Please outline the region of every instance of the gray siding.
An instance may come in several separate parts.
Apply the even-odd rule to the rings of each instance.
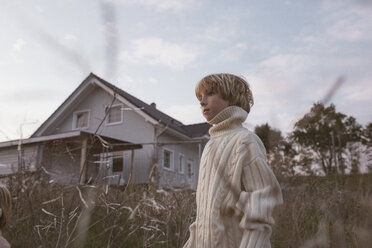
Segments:
[[[116,100],[113,105],[120,104],[123,106],[123,122],[120,124],[108,125],[105,120],[100,127],[97,133],[107,136],[129,141],[134,143],[139,142],[152,142],[154,137],[154,127],[149,123],[145,121],[143,117],[139,115],[136,111],[131,109],[126,105],[117,100]],[[95,132],[101,123],[105,116],[105,108],[112,103],[112,96],[100,88],[96,88],[89,96],[89,97],[83,100],[70,111],[60,125],[56,127],[54,133],[61,133],[73,130],[73,113],[82,110],[89,110],[90,112],[89,128],[87,130]]]
[[[152,155],[152,149],[143,149],[141,150],[135,151],[134,175],[134,182],[139,183],[147,183],[148,181],[149,171],[151,167]],[[130,173],[131,161],[131,153],[130,151],[126,151],[125,153],[124,151],[124,170],[123,172],[125,181],[128,182],[129,177]]]
[[[104,179],[105,182],[109,182],[112,184],[118,184],[120,179],[124,179],[125,183],[129,182],[129,179],[131,171],[131,161],[132,151],[122,151],[124,152],[119,152],[104,154],[101,155],[100,159],[96,159],[98,165],[99,160],[101,164],[100,177]],[[135,154],[133,176],[134,183],[138,183],[142,184],[148,182],[149,170],[150,172],[152,157],[152,149],[143,149],[139,150],[135,150]],[[113,157],[119,157],[123,156],[123,172],[113,172]]]
[[[154,127],[149,123],[145,121],[143,117],[123,103],[117,100],[112,104],[114,105],[121,104],[123,109],[123,121],[119,124],[107,124],[105,120],[101,125],[101,123],[105,116],[105,111],[106,107],[111,105],[113,99],[112,96],[100,88],[96,88],[88,95],[90,96],[82,100],[71,110],[54,130],[54,133],[63,133],[73,130],[73,116],[75,111],[88,110],[89,112],[89,126],[86,130],[93,132],[99,131],[97,133],[102,135],[135,143],[146,143],[154,141]],[[144,146],[143,149],[135,151],[135,166],[134,181],[137,183],[146,183],[148,180],[148,174],[152,164],[153,146]],[[75,162],[68,158],[55,161],[57,164],[55,169],[56,172],[70,176],[76,173],[79,167],[76,161]],[[124,171],[122,177],[127,181],[129,176],[130,164],[130,158],[125,159],[124,164]],[[96,163],[99,159],[96,158]]]
[[[19,162],[18,158],[19,156],[19,152],[17,149],[17,147],[13,146],[14,147],[4,148],[0,150],[0,175],[12,174],[13,173],[18,172],[18,168]],[[23,146],[22,147],[22,155],[25,167],[28,170],[35,170],[37,159],[37,153],[38,147],[35,145],[27,145]]]
[[[165,145],[159,146],[158,151],[158,159],[160,178],[160,184],[166,187],[178,187],[182,188],[186,187],[189,188],[196,189],[197,183],[197,178],[199,167],[199,153],[198,144],[196,143],[194,144],[179,144]],[[170,170],[163,166],[164,162],[164,149],[170,150],[173,154],[172,167]],[[173,136],[167,133],[165,133],[159,137],[159,143],[162,143],[178,141],[182,142],[184,140],[177,139]],[[179,156],[180,154],[184,155],[184,170],[182,173],[180,170],[180,163]],[[187,165],[188,161],[192,162],[192,167],[191,176],[190,178],[188,174]]]

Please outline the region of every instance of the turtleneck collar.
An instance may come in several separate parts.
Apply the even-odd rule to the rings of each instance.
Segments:
[[[246,120],[248,113],[244,110],[241,108],[237,106],[229,106],[216,115],[213,119],[208,122],[214,126],[210,128],[209,133],[211,138],[214,137],[222,135],[233,130],[237,128],[242,127],[242,123]]]

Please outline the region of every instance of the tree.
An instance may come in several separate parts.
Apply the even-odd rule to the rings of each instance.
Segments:
[[[255,127],[254,131],[257,136],[259,136],[263,143],[266,149],[267,153],[273,152],[273,151],[279,147],[280,143],[283,139],[282,134],[281,136],[281,131],[276,129],[271,128],[268,123],[266,123]]]
[[[366,165],[370,173],[372,173],[372,122],[370,123],[368,123],[363,130],[363,138],[362,142],[366,145],[366,149],[365,151],[368,157],[367,159],[367,163]]]
[[[291,135],[292,140],[308,151],[312,152],[306,156],[312,156],[313,161],[320,165],[322,172],[327,175],[341,172],[343,174],[345,170],[344,159],[342,155],[347,146],[347,142],[355,142],[361,140],[362,129],[361,125],[357,123],[354,117],[349,117],[342,113],[336,111],[335,105],[332,104],[327,107],[320,103],[315,103],[312,107],[309,113],[305,114],[302,118],[295,123],[294,130]]]
[[[259,136],[263,143],[266,149],[268,162],[273,170],[277,177],[284,176],[291,176],[295,174],[294,168],[296,164],[293,159],[296,153],[291,144],[282,136],[281,131],[273,128],[267,123],[260,125],[256,126],[254,130],[257,136]]]
[[[370,123],[368,123],[363,130],[363,138],[362,142],[368,146],[369,147],[371,147],[372,145],[372,122]]]
[[[351,169],[350,173],[353,174],[358,174],[359,172],[360,160],[361,144],[360,142],[355,142],[357,143],[352,143],[348,144],[349,155],[349,159],[351,167]]]
[[[361,125],[357,122],[355,118],[350,116],[351,117],[346,118],[345,123],[345,129],[343,133],[339,137],[339,142],[341,143],[342,147],[346,147],[347,150],[349,150],[349,163],[351,168],[350,173],[354,174],[358,174],[360,172],[359,167],[360,169],[360,156],[362,145],[361,141],[363,140],[363,130]],[[341,152],[343,151],[339,151],[339,157],[341,172],[344,174],[346,167]]]

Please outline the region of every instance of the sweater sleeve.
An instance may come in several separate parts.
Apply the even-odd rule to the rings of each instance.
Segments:
[[[184,244],[183,248],[192,248],[196,247],[195,235],[196,231],[196,222],[194,222],[190,225],[189,229],[190,233],[190,236],[186,243]]]
[[[242,217],[239,225],[244,231],[242,239],[240,243],[240,248],[255,248],[270,247],[271,226],[274,222],[272,215],[273,210],[275,206],[282,203],[282,195],[279,183],[267,163],[265,152],[260,151],[258,144],[249,145],[249,161],[245,161],[245,165],[242,172],[242,185],[244,188],[240,195],[236,206]]]

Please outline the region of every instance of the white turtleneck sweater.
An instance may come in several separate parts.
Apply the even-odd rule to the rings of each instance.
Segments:
[[[206,145],[202,154],[196,198],[197,206],[197,214],[195,222],[190,227],[190,237],[183,248],[255,248],[270,247],[271,226],[274,222],[272,212],[275,206],[282,203],[282,196],[280,186],[266,161],[266,152],[262,142],[256,135],[242,126],[248,114],[242,108],[235,106],[229,106],[216,115],[209,123],[214,126],[209,129],[210,140]]]

